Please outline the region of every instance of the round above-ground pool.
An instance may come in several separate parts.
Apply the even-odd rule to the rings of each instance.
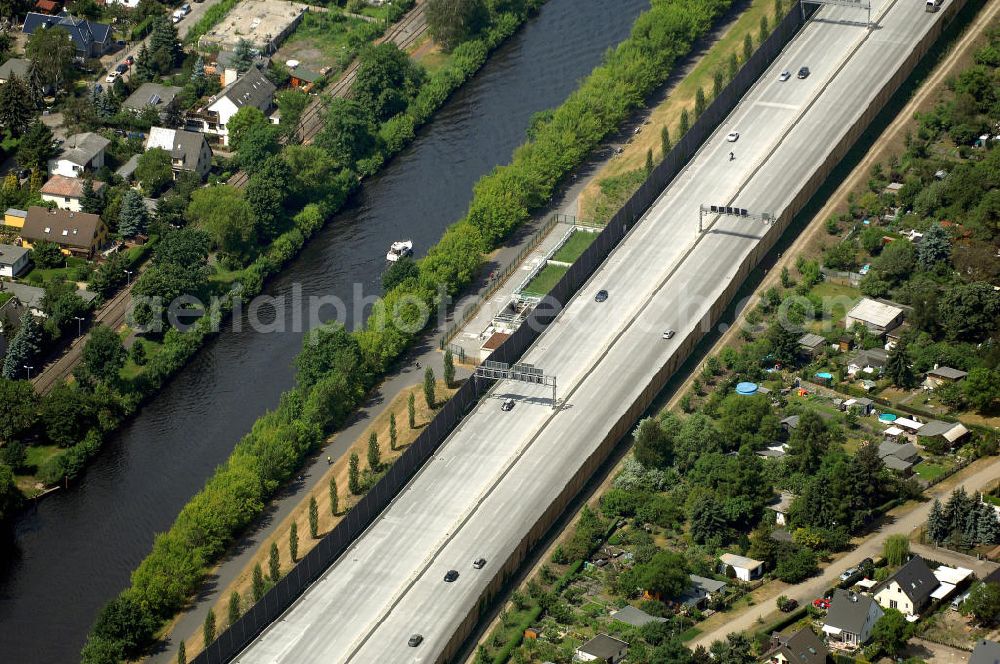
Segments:
[[[758,384],[751,382],[740,382],[736,387],[736,392],[741,395],[752,395],[756,393],[758,389]]]
[[[884,413],[879,415],[879,420],[885,422],[894,422],[898,416],[894,414],[890,413]]]

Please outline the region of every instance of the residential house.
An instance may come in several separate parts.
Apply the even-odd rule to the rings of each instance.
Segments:
[[[887,354],[885,350],[880,348],[871,349],[858,351],[848,362],[847,367],[847,374],[853,376],[859,373],[873,375],[880,375],[886,366],[887,360]]]
[[[959,586],[964,586],[972,579],[974,574],[971,569],[960,567],[952,567],[941,565],[934,570],[933,573],[939,584],[935,590],[931,593],[931,598],[935,600],[942,600],[946,599],[954,593]]]
[[[767,662],[771,664],[825,664],[829,656],[829,652],[820,638],[807,625],[788,637],[777,632],[771,635],[770,647],[761,658],[761,662]]]
[[[40,13],[51,15],[58,14],[62,8],[61,3],[54,0],[37,0],[34,6]]]
[[[82,256],[89,259],[104,244],[108,231],[106,226],[98,215],[57,209],[53,210],[38,206],[33,206],[29,208],[25,224],[22,230],[22,240],[25,246],[29,248],[35,243],[45,240],[57,243],[64,254]]]
[[[782,491],[778,500],[774,503],[768,506],[769,509],[775,512],[775,523],[779,526],[787,526],[789,521],[788,516],[791,505],[796,497],[795,495],[785,491]]]
[[[779,459],[784,457],[787,453],[788,447],[787,443],[777,443],[756,451],[755,452],[756,455],[762,458],[769,459]]]
[[[798,427],[799,419],[799,415],[791,415],[780,420],[780,424],[782,428],[785,432],[789,434]]]
[[[1000,664],[1000,643],[985,639],[979,639],[968,661],[968,664]]]
[[[42,318],[47,317],[42,308],[42,303],[45,292],[43,288],[15,282],[6,282],[0,281],[0,292],[10,292],[21,305],[21,311],[25,310],[29,311],[32,315],[38,318]]]
[[[85,184],[84,179],[59,175],[54,175],[44,184],[40,190],[41,197],[43,201],[55,203],[57,207],[79,213],[82,209],[82,201]],[[92,186],[95,193],[102,195],[105,188],[105,183],[94,179]]]
[[[211,167],[213,153],[203,133],[159,127],[152,127],[144,147],[147,151],[153,148],[161,148],[170,154],[172,167],[175,179],[180,172],[193,172],[202,178],[206,177]]]
[[[63,175],[67,177],[78,177],[86,170],[96,171],[104,165],[106,148],[111,143],[107,138],[91,132],[87,132],[70,136],[64,145],[61,155],[49,161],[48,168],[50,175]]]
[[[820,335],[812,333],[807,333],[798,339],[799,352],[808,357],[815,357],[825,346],[826,342],[825,338]]]
[[[165,117],[168,108],[183,88],[150,82],[145,82],[122,103],[122,108],[139,116],[147,107],[153,107],[158,113],[162,121]]]
[[[720,560],[728,576],[730,568],[737,579],[744,581],[750,581],[763,577],[764,563],[750,558],[728,553],[720,555]]]
[[[912,467],[920,460],[917,447],[912,443],[907,442],[902,444],[887,440],[883,440],[879,445],[879,456],[887,468],[904,474],[908,474],[912,471]]]
[[[961,422],[951,423],[935,420],[931,420],[923,425],[917,432],[918,441],[924,445],[931,445],[942,442],[947,444],[947,447],[953,447],[966,437],[970,432]]]
[[[947,384],[956,383],[966,378],[967,372],[946,366],[936,366],[931,370],[927,371],[923,385],[928,389],[934,389]]]
[[[29,261],[29,250],[25,248],[6,244],[0,244],[0,276],[11,278],[18,276],[27,266]]]
[[[692,607],[701,608],[707,603],[724,594],[728,587],[726,582],[716,580],[692,574],[690,574],[691,587],[681,596],[680,600],[683,605]]]
[[[904,314],[903,309],[867,298],[864,298],[846,314],[845,325],[849,331],[857,323],[861,323],[874,333],[881,335],[898,326],[903,320]]]
[[[233,83],[211,98],[206,108],[202,111],[188,115],[188,128],[210,135],[218,136],[223,145],[229,146],[229,134],[227,126],[230,119],[242,108],[250,106],[258,108],[267,116],[273,105],[273,96],[277,88],[259,69],[251,68]]]
[[[901,429],[912,439],[916,436],[923,427],[923,423],[911,418],[903,417],[897,417],[897,419],[892,422],[894,426]]]
[[[631,605],[627,605],[619,610],[611,612],[611,617],[615,620],[637,627],[641,627],[646,624],[654,622],[666,623],[668,619],[650,615],[643,611]]]
[[[616,664],[626,657],[629,643],[603,634],[599,634],[576,649],[574,660],[586,662],[595,661],[604,664]]]
[[[112,35],[111,26],[75,17],[64,11],[55,16],[32,12],[26,15],[22,28],[22,32],[30,36],[39,30],[60,28],[68,33],[76,48],[76,54],[78,58],[95,58],[103,55],[114,42]]]
[[[884,608],[897,609],[909,619],[917,618],[940,583],[921,556],[914,556],[890,577],[873,588],[872,593],[878,603]]]
[[[0,65],[0,84],[6,83],[10,79],[15,76],[22,80],[27,79],[30,69],[30,60],[22,58],[10,58]]]
[[[888,351],[892,349],[911,329],[910,324],[904,321],[904,322],[885,334],[886,342],[884,348]]]
[[[833,595],[830,607],[824,620],[823,631],[827,636],[830,644],[836,647],[856,648],[868,641],[875,623],[885,614],[877,602],[869,596],[836,588]]]
[[[27,215],[27,211],[14,208],[9,208],[5,211],[3,223],[6,226],[18,229],[23,228],[25,219]]]

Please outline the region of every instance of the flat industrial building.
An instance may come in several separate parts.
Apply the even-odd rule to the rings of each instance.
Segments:
[[[245,0],[237,3],[229,13],[213,28],[199,39],[199,47],[203,49],[218,48],[224,51],[233,51],[241,39],[246,39],[261,53],[272,54],[280,44],[297,26],[309,5],[283,0]]]
[[[875,10],[876,29],[867,29],[863,11],[824,6],[801,30],[718,129],[522,358],[559,379],[559,406],[553,409],[549,387],[499,381],[370,528],[277,620],[234,660],[243,664],[437,662],[449,655],[454,635],[475,619],[479,602],[504,562],[523,552],[525,536],[624,417],[657,374],[691,340],[703,336],[712,309],[739,276],[746,261],[773,242],[777,229],[746,218],[719,215],[706,220],[706,232],[698,233],[700,205],[735,206],[780,217],[785,210],[801,204],[799,194],[852,127],[945,13],[925,13],[922,3],[893,1]],[[442,580],[450,568],[461,574],[452,584]],[[509,413],[499,408],[506,397],[517,403]],[[813,73],[803,80],[793,76],[804,65]],[[411,634],[423,635],[419,647],[407,646]],[[607,289],[608,301],[595,302],[596,292]],[[673,340],[660,338],[667,328],[677,331]],[[730,130],[741,134],[735,143],[725,141]],[[486,558],[484,569],[473,569],[474,559]],[[786,68],[794,74],[790,81],[778,81]]]

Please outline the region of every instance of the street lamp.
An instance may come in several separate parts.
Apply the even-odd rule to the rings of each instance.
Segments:
[[[131,275],[134,271],[130,270],[127,269],[123,271],[127,274],[128,284],[129,287],[131,284]]]
[[[26,370],[27,370],[28,379],[30,382],[31,378],[31,370],[35,367],[27,365],[23,365]]]
[[[78,336],[79,338],[82,334],[82,321],[85,319],[82,317],[75,316],[72,318],[78,322]]]

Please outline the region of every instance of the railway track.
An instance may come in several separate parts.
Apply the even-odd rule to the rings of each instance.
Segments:
[[[300,118],[296,134],[302,144],[309,144],[322,129],[323,123],[324,96],[330,98],[350,96],[352,86],[357,77],[358,61],[356,58],[332,86],[323,94],[314,98],[304,111]],[[401,50],[405,50],[417,42],[427,31],[423,0],[418,0],[416,6],[384,35],[374,42],[378,44],[389,42],[397,45]],[[250,177],[243,171],[239,171],[228,180],[227,184],[239,188],[244,187]]]

